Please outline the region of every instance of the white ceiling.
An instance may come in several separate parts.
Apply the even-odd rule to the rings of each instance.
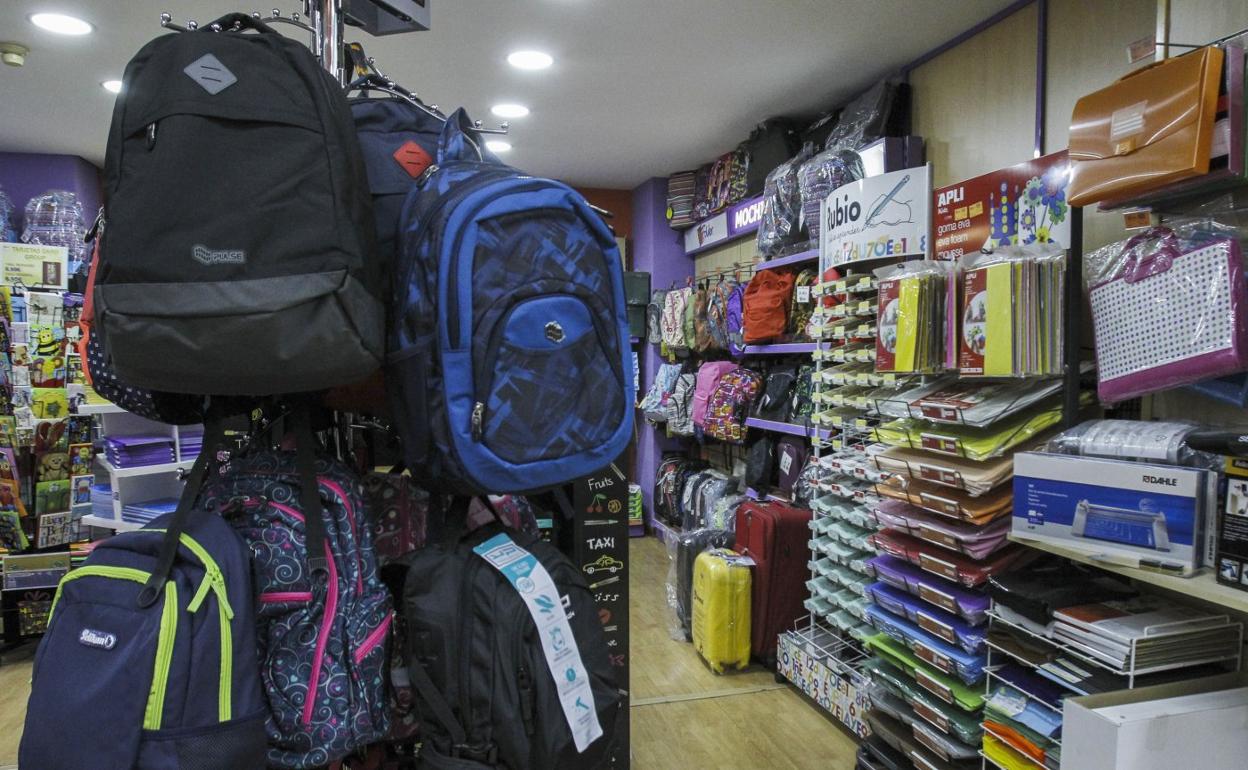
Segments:
[[[735,146],[761,118],[780,113],[809,114],[846,100],[880,77],[1008,5],[1010,0],[962,0],[956,3],[917,0],[432,0],[432,31],[377,39],[348,28],[348,40],[360,40],[389,76],[445,109],[462,105],[488,125],[498,122],[487,111],[496,102],[517,102],[531,107],[531,116],[513,121],[509,162],[532,172],[587,186],[630,188],[650,177],[694,166]],[[302,3],[287,0],[240,6],[237,0],[3,0],[0,4],[0,41],[19,41],[32,49],[24,68],[0,67],[0,149],[78,154],[98,163],[102,159],[113,98],[98,83],[120,76],[128,57],[159,31],[158,13],[168,10],[180,24],[191,18],[204,24],[231,10],[300,10]],[[26,18],[39,10],[79,15],[96,26],[94,34],[77,38],[58,36],[33,27]],[[505,64],[506,54],[519,48],[537,48],[553,54],[555,66],[543,72],[520,72]],[[286,34],[300,34],[294,27],[280,26]]]

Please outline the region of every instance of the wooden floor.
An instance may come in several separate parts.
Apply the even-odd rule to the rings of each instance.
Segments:
[[[666,600],[667,555],[664,544],[650,536],[630,541],[630,580],[632,757],[635,770],[697,770],[819,768],[823,770],[852,770],[857,745],[849,733],[789,684],[777,684],[772,673],[756,665],[740,672],[715,675],[702,661],[689,643],[672,640],[669,634],[670,614]]]
[[[637,770],[737,770],[808,768],[824,770],[850,770],[854,765],[855,744],[849,733],[789,685],[776,683],[773,674],[756,665],[742,672],[714,675],[689,644],[669,637],[670,612],[666,599],[667,556],[664,544],[648,536],[630,541],[631,674],[633,767]],[[0,770],[15,765],[29,691],[32,646],[6,656],[0,666]]]

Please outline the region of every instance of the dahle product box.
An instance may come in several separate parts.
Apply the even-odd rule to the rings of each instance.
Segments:
[[[1086,552],[1089,556],[1120,564],[1190,575],[1205,561],[1212,539],[1207,542],[1203,527],[1217,498],[1215,473],[1195,468],[1066,455],[1038,453],[1015,454],[1015,467],[1012,533],[1023,538],[1045,540]]]
[[[1225,468],[1227,479],[1226,502],[1219,521],[1216,570],[1218,582],[1248,591],[1248,459],[1227,457]]]

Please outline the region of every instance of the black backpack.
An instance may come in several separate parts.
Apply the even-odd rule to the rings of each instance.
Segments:
[[[791,411],[792,394],[797,378],[797,371],[794,366],[774,368],[767,376],[761,394],[755,404],[754,416],[763,419],[783,422],[788,419]]]
[[[746,469],[744,477],[746,484],[757,492],[764,493],[771,487],[774,467],[774,456],[775,442],[769,436],[761,436],[748,449],[746,460]]]
[[[304,45],[243,14],[231,14],[197,30],[160,36],[143,47],[127,66],[114,110],[105,160],[106,219],[96,289],[96,312],[104,344],[118,377],[132,386],[177,393],[255,395],[311,391],[359,380],[380,365],[384,346],[384,309],[364,167],[345,95]]]
[[[410,558],[402,609],[407,622],[409,671],[418,694],[422,737],[421,768],[506,768],[510,770],[595,767],[604,762],[612,744],[621,698],[592,594],[578,569],[552,545],[535,536],[521,534],[491,523],[452,547],[440,544],[418,551]],[[582,720],[595,713],[602,733],[578,752],[561,697],[561,689],[584,674],[590,687],[568,704],[571,714]],[[543,594],[539,563],[554,584],[556,596]],[[565,614],[572,639],[554,633],[559,613]],[[556,672],[547,663],[546,639],[560,662]],[[579,654],[581,669],[576,668],[571,650]],[[543,618],[540,630],[533,617]],[[531,596],[532,608],[522,596]]]
[[[749,161],[746,175],[747,183],[747,197],[753,197],[762,193],[767,175],[780,164],[794,156],[800,148],[800,141],[792,121],[785,118],[770,118],[759,124],[751,133],[748,139],[741,146],[748,153]]]

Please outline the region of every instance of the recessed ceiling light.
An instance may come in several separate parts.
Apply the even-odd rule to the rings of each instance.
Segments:
[[[85,21],[76,17],[55,13],[35,13],[28,18],[36,26],[48,31],[59,34],[77,36],[89,34],[93,29],[92,25]]]
[[[553,63],[553,59],[550,55],[540,51],[530,50],[522,50],[511,53],[507,58],[508,63],[519,69],[528,70],[539,70],[549,68]]]
[[[102,87],[106,90],[114,94],[119,93],[122,87],[122,81],[118,80],[106,80],[101,83]]]
[[[492,152],[499,154],[509,152],[512,148],[511,144],[507,142],[498,140],[490,140],[486,142],[486,147]]]
[[[491,108],[491,112],[496,116],[501,118],[510,119],[522,118],[529,115],[530,111],[527,107],[517,104],[504,103],[495,105]]]

